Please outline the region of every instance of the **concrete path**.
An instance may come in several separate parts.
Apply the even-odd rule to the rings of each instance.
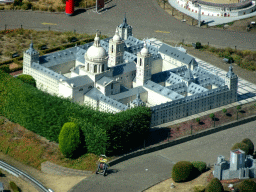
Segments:
[[[47,12],[43,13],[27,11],[28,12],[16,11],[0,11],[0,28],[1,30],[5,29],[5,24],[7,24],[7,28],[13,29],[22,27],[25,29],[46,30],[50,30],[63,31],[72,31],[76,30],[77,33],[82,33],[95,34],[97,28],[103,34],[112,37],[115,32],[115,28],[123,22],[124,12],[126,12],[128,24],[133,27],[133,36],[140,39],[155,37],[160,40],[167,40],[175,43],[182,42],[183,38],[185,43],[192,43],[199,41],[203,44],[209,43],[211,46],[220,47],[232,47],[230,48],[244,49],[256,50],[255,41],[256,43],[256,35],[250,32],[239,32],[210,29],[204,29],[193,26],[190,26],[176,19],[167,13],[157,4],[156,0],[114,0],[106,5],[107,10],[101,14],[98,14],[90,10],[78,14],[72,17],[69,17],[64,14],[57,14]]]
[[[201,15],[201,21],[205,20],[206,23],[209,22],[208,26],[213,26],[222,24],[229,23],[233,21],[249,18],[255,16],[256,16],[256,12],[254,12],[249,14],[248,14],[237,17],[215,17],[211,16]],[[181,7],[177,2],[176,0],[168,0],[169,4],[173,7],[181,12],[182,12],[187,15],[194,18],[194,19],[198,20],[198,14],[190,11],[186,9]]]
[[[212,165],[216,163],[218,155],[224,155],[227,161],[229,159],[230,149],[235,143],[239,142],[245,138],[250,138],[255,145],[256,141],[256,121],[239,126],[210,135],[165,149],[152,153],[134,158],[116,165],[110,168],[111,173],[106,178],[101,175],[94,175],[85,179],[72,188],[69,192],[96,192],[135,192],[142,191],[147,188],[167,179],[171,177],[172,168],[175,163],[182,160],[191,161],[203,161]]]

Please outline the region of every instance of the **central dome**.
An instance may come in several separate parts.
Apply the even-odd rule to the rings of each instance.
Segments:
[[[96,33],[96,36],[94,40],[94,44],[87,50],[87,54],[86,52],[88,58],[91,59],[105,59],[107,56],[105,49],[102,47],[101,46],[99,42],[100,39],[99,38]]]
[[[115,34],[113,38],[113,41],[118,42],[122,41],[121,40],[121,39],[118,33],[118,29],[116,27],[116,31]]]
[[[144,41],[144,46],[142,50],[141,49],[141,54],[144,55],[148,55],[149,54],[148,50],[146,46],[146,43]]]

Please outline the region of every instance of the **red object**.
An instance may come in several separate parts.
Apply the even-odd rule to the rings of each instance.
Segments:
[[[104,0],[97,0],[97,5],[98,9],[104,8]]]
[[[66,9],[65,10],[67,15],[71,16],[72,14],[73,16],[74,10],[74,0],[67,0],[66,3]]]

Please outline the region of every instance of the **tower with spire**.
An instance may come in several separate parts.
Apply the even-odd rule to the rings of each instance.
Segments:
[[[232,63],[229,68],[229,70],[226,75],[225,80],[225,86],[226,84],[231,91],[230,101],[231,100],[233,101],[231,102],[236,102],[237,100],[237,92],[238,76],[233,72],[233,68]]]
[[[34,62],[39,63],[39,54],[33,47],[33,43],[31,39],[31,41],[30,48],[23,53],[23,70],[25,74],[28,67],[30,68],[32,63]]]
[[[126,40],[129,36],[132,36],[132,27],[127,24],[126,15],[126,13],[123,20],[123,23],[118,26],[119,34],[122,40]]]
[[[116,28],[115,35],[113,37],[109,42],[109,54],[108,65],[109,67],[118,65],[123,63],[124,45],[124,41],[122,41],[120,37],[118,32],[118,28]]]
[[[137,56],[136,73],[136,86],[143,86],[146,81],[151,80],[151,69],[152,67],[151,56],[146,46],[146,42],[144,40],[144,45],[143,49],[139,52],[138,52]]]

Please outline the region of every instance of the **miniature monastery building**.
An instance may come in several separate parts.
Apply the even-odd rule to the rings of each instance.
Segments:
[[[225,156],[218,156],[217,162],[214,166],[214,170],[213,173],[214,177],[219,179],[220,180],[227,180],[236,178],[243,179],[256,178],[256,159],[253,159],[253,156],[249,155],[245,155],[245,152],[239,149],[235,149],[237,150],[230,151],[230,162],[226,161],[224,157]]]
[[[37,83],[37,87],[51,94],[55,94],[61,97],[72,99],[73,102],[77,102],[81,105],[88,104],[103,111],[116,113],[134,107],[144,105],[152,108],[152,119],[151,126],[154,126],[221,106],[229,104],[237,101],[237,89],[238,77],[233,72],[232,66],[230,66],[229,71],[224,79],[200,67],[194,58],[182,51],[178,49],[165,44],[153,38],[142,41],[132,36],[132,27],[127,24],[125,17],[123,23],[117,27],[113,37],[101,40],[97,34],[93,42],[53,53],[39,57],[39,53],[33,48],[33,43],[31,43],[30,48],[24,52],[23,69],[23,73],[33,76]]]

